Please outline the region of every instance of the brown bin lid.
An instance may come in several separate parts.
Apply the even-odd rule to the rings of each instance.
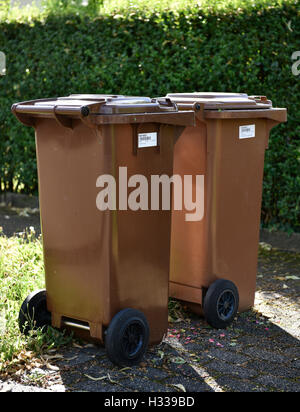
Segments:
[[[174,110],[174,106],[170,101],[167,105],[167,99],[165,99],[165,104],[161,105],[157,100],[147,97],[135,96],[111,95],[79,94],[81,95],[73,94],[67,97],[61,97],[57,99],[59,105],[63,105],[68,106],[73,105],[77,106],[88,105],[99,103],[103,103],[99,107],[99,111],[93,114],[118,114],[125,113],[123,114],[138,113],[148,113],[159,112],[169,110]],[[53,104],[55,104],[54,100]]]
[[[182,93],[168,94],[166,97],[171,99],[173,102],[187,104],[201,103],[204,104],[204,110],[216,110],[220,109],[224,110],[229,109],[266,109],[272,107],[272,102],[268,100],[266,96],[249,96],[244,93],[228,93],[206,92],[196,92],[192,93]]]
[[[93,114],[119,114],[164,112],[167,111],[177,111],[177,107],[169,99],[165,98],[158,100],[147,97],[138,97],[110,95],[90,95],[72,95],[65,97],[61,97],[53,99],[45,99],[21,103],[19,105],[24,106],[24,112],[31,113],[50,113],[55,108],[57,114],[65,114],[69,111],[74,113],[81,108],[83,113],[88,111]]]
[[[32,118],[40,117],[51,118],[55,118],[62,123],[69,124],[64,120],[67,118],[80,118],[90,122],[90,124],[136,122],[139,120],[143,122],[150,121],[182,125],[194,124],[194,117],[193,112],[179,112],[177,105],[168,98],[152,99],[148,97],[115,95],[73,94],[69,96],[50,99],[46,99],[17,103],[12,106],[12,111],[20,121],[27,125],[33,125]]]

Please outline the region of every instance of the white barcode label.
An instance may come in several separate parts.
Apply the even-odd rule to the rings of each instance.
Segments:
[[[157,146],[157,133],[155,132],[151,132],[153,133],[142,133],[138,134],[138,148],[152,147]]]
[[[251,138],[255,137],[255,125],[244,125],[239,127],[239,137],[240,139]]]

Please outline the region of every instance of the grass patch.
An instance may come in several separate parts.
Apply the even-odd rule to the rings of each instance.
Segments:
[[[30,364],[36,365],[36,361],[37,357],[55,348],[57,348],[70,342],[72,338],[50,327],[44,334],[39,330],[31,333],[28,337],[23,336],[19,331],[18,322],[19,311],[22,303],[28,294],[35,290],[44,288],[44,272],[43,253],[41,239],[36,238],[33,228],[22,237],[16,237],[8,238],[3,235],[0,227],[0,375],[6,375],[9,373],[19,373],[23,368],[30,369]]]

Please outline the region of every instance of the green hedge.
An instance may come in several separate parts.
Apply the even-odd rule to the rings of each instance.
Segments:
[[[273,130],[266,160],[262,217],[265,225],[286,230],[300,230],[299,208],[300,186],[300,123],[300,77],[292,75],[292,53],[299,49],[299,14],[296,1],[277,2],[273,0],[259,5],[228,12],[193,8],[189,11],[174,13],[169,11],[144,15],[140,12],[98,16],[94,18],[87,15],[49,15],[39,20],[23,22],[0,22],[0,50],[6,53],[7,61],[7,75],[0,78],[0,177],[2,190],[14,190],[29,193],[38,193],[34,136],[34,131],[19,124],[10,112],[11,104],[17,101],[78,93],[109,93],[158,96],[171,92],[194,91],[212,91],[245,92],[249,94],[263,94],[271,98],[275,106],[288,107],[289,121]],[[292,31],[286,26],[290,20]]]

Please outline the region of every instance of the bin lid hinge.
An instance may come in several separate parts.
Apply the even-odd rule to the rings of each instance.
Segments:
[[[72,119],[63,115],[58,115],[56,112],[56,110],[57,106],[54,106],[53,109],[53,115],[56,121],[62,126],[68,128],[73,129]]]
[[[205,117],[204,113],[205,105],[204,103],[196,102],[193,106],[195,113],[196,118],[201,122],[205,122]]]

